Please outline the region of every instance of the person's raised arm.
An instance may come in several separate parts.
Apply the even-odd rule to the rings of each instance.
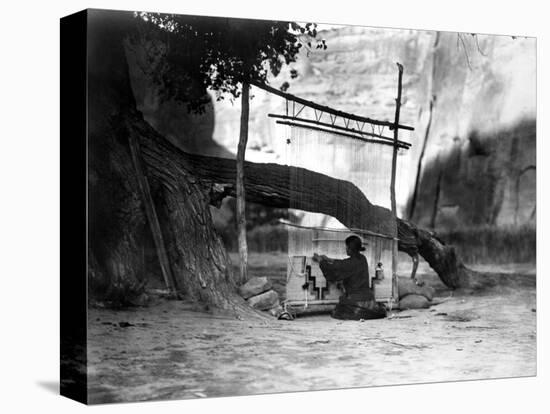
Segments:
[[[313,261],[319,263],[322,261],[326,261],[326,262],[330,263],[334,262],[335,259],[330,258],[325,255],[320,255],[316,253],[315,252],[312,258]]]
[[[325,277],[328,281],[334,281],[343,280],[351,277],[354,272],[356,264],[355,264],[349,259],[338,260],[340,259],[331,259],[331,261],[323,260],[319,261],[319,266]]]

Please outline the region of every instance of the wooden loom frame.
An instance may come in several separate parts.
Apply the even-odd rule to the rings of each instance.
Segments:
[[[390,192],[391,206],[391,211],[395,221],[397,222],[395,189],[397,158],[398,149],[409,149],[412,144],[399,140],[399,129],[414,131],[413,127],[399,124],[400,118],[403,67],[400,63],[396,63],[398,70],[398,77],[397,94],[394,118],[393,122],[383,121],[348,113],[301,98],[276,89],[267,85],[256,82],[250,84],[286,100],[286,115],[268,114],[270,118],[278,118],[277,123],[294,127],[298,127],[327,132],[345,137],[383,145],[393,145]],[[393,240],[392,259],[392,288],[393,302],[397,304],[399,300],[397,278],[397,240],[396,236]],[[372,133],[363,131],[365,124],[376,125],[382,127],[388,127],[393,133],[393,137],[384,136],[382,132],[376,134],[373,129]],[[307,106],[315,111],[315,120],[300,118],[300,114]],[[363,233],[376,237],[392,238],[386,235],[380,235],[366,230],[356,229],[349,229],[345,232]],[[322,113],[329,113],[331,123],[321,122]],[[344,127],[335,124],[338,117],[344,119]],[[350,121],[355,121],[357,128],[349,128]],[[289,113],[289,102],[292,102],[292,117]],[[296,113],[296,103],[303,106]],[[335,229],[321,229],[325,231],[335,231]],[[313,229],[309,227],[293,225],[293,226]],[[316,116],[319,110],[320,115]],[[291,223],[283,223],[288,225]]]

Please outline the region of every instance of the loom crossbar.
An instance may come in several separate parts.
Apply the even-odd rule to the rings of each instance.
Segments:
[[[250,81],[250,84],[275,95],[285,98],[286,100],[295,102],[312,108],[324,112],[337,116],[351,120],[368,123],[374,125],[386,126],[393,130],[394,128],[414,131],[413,127],[404,125],[396,124],[389,121],[385,121],[375,120],[370,118],[348,113],[304,99],[287,93],[262,83],[254,81]]]
[[[319,125],[321,127],[326,127],[340,131],[348,132],[352,134],[357,134],[385,140],[389,142],[393,145],[394,141],[394,138],[362,131],[352,128],[347,128],[340,126],[309,119],[269,113],[268,117],[281,119],[285,120],[311,124],[315,125]],[[405,147],[410,148],[411,144],[404,141],[396,141],[401,145]],[[333,133],[339,133],[334,131],[330,131]]]
[[[309,230],[315,230],[331,232],[338,233],[354,233],[363,234],[369,236],[378,237],[398,241],[399,239],[392,236],[361,229],[353,228],[346,229],[342,229],[327,227],[321,227],[305,226],[297,224],[292,223],[288,221],[280,219],[279,223],[287,226]]]
[[[376,143],[389,146],[395,146],[399,148],[409,149],[409,146],[398,142],[389,141],[381,139],[368,139],[360,136],[338,131],[336,131],[324,128],[287,121],[278,120],[276,123],[279,124],[308,129],[339,135],[371,143]]]

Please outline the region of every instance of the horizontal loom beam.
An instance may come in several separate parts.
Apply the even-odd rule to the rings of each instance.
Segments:
[[[340,111],[327,106],[321,105],[316,103],[287,93],[262,83],[255,81],[249,81],[250,84],[275,95],[282,97],[290,101],[293,101],[320,111],[352,120],[368,123],[373,125],[388,126],[392,130],[397,126],[398,129],[413,131],[414,127],[399,124],[395,125],[394,123],[387,121],[374,120],[374,119]]]
[[[383,234],[366,230],[354,228],[341,229],[337,228],[324,227],[306,226],[293,223],[283,219],[279,219],[278,221],[280,225],[281,224],[291,227],[303,229],[308,230],[315,230],[331,232],[338,233],[356,233],[374,237],[382,238],[390,240],[398,241],[399,239],[390,235]]]
[[[409,147],[403,143],[394,144],[394,142],[381,139],[369,139],[356,135],[350,133],[346,133],[319,127],[286,121],[277,120],[276,123],[294,127],[298,127],[339,135],[344,136],[366,142],[371,143],[377,143],[383,145],[392,146],[390,147],[396,146],[399,148],[409,149]]]
[[[308,119],[295,117],[269,113],[268,117],[300,122],[327,127],[340,131],[363,135],[381,139],[386,140],[393,145],[394,139],[390,137],[358,130],[353,128],[346,128],[341,126]],[[398,143],[410,148],[411,144],[404,141],[398,141]]]

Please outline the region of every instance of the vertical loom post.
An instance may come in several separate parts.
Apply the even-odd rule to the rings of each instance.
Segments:
[[[398,69],[398,92],[396,100],[396,105],[394,125],[394,143],[392,161],[391,184],[390,190],[391,192],[391,208],[392,212],[397,224],[396,197],[395,192],[396,170],[398,145],[399,125],[400,112],[401,102],[402,84],[403,66],[399,63],[397,63]],[[399,297],[398,293],[397,272],[397,243],[394,239],[393,244],[393,250],[392,277],[393,289],[392,289],[394,301],[398,303]]]
[[[240,127],[240,132],[236,162],[237,177],[236,178],[236,195],[237,197],[236,204],[238,239],[238,244],[240,263],[240,273],[239,284],[245,283],[248,279],[247,274],[247,269],[248,255],[246,233],[245,199],[244,176],[244,170],[245,154],[248,136],[249,108],[249,91],[250,85],[246,82],[242,82],[242,101]]]

